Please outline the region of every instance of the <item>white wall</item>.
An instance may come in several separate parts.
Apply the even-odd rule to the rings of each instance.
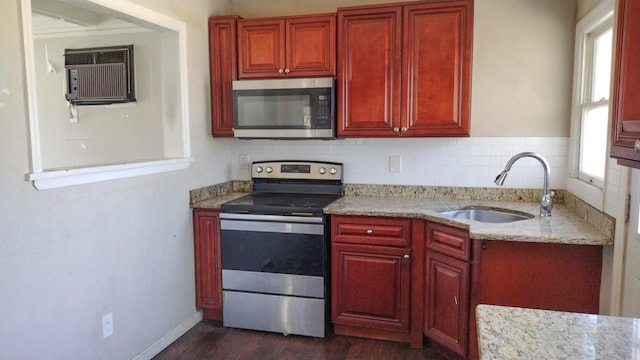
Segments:
[[[41,137],[42,164],[44,169],[58,168],[153,159],[160,159],[164,157],[162,99],[161,90],[163,85],[157,73],[160,68],[160,34],[149,31],[136,33],[92,36],[66,36],[62,38],[47,38],[34,40],[36,78]],[[134,71],[136,103],[89,106],[76,106],[78,122],[70,122],[69,109],[63,93],[66,86],[64,63],[64,49],[73,49],[106,46],[130,45],[134,45]],[[50,60],[57,69],[57,73],[48,73],[45,60],[45,45],[47,48]]]
[[[246,2],[223,0],[140,0],[136,2],[185,21],[188,26],[188,56],[192,151],[195,161],[188,170],[38,192],[23,177],[29,170],[28,124],[21,37],[19,0],[2,0],[0,6],[0,185],[0,359],[128,359],[143,351],[195,314],[193,253],[191,217],[188,205],[188,190],[225,181],[241,173],[232,167],[239,153],[248,153],[253,160],[284,156],[291,158],[310,157],[309,150],[315,147],[317,156],[326,155],[359,171],[375,170],[361,174],[346,168],[348,182],[388,182],[405,184],[437,182],[470,177],[481,187],[480,178],[493,176],[492,171],[481,172],[482,164],[469,164],[474,153],[483,154],[477,158],[498,169],[510,153],[534,147],[550,158],[553,166],[560,166],[567,134],[569,95],[563,85],[541,88],[524,83],[518,98],[505,97],[511,84],[501,84],[503,71],[515,72],[521,64],[501,61],[492,62],[490,52],[482,62],[486,67],[474,67],[474,106],[486,111],[472,113],[472,139],[370,140],[347,140],[299,144],[279,141],[272,142],[214,139],[210,136],[207,16],[229,14],[233,5],[242,5]],[[489,24],[495,12],[503,12],[499,19],[542,16],[536,10],[522,14],[522,9],[542,0],[476,0],[476,24]],[[385,173],[389,152],[403,156],[403,172],[398,175]],[[103,341],[101,332],[101,316],[114,313],[115,335]],[[278,8],[279,0],[266,2],[250,0],[245,3],[263,14]],[[558,102],[530,104],[526,94],[554,93]],[[539,187],[541,170],[532,165],[529,180],[521,180],[524,186]],[[476,39],[492,40],[492,32],[476,26]],[[531,44],[510,39],[513,51],[526,50]],[[562,38],[574,25],[574,18],[566,27],[551,27]],[[434,167],[445,178],[424,180]],[[546,78],[545,67],[534,66],[535,74]],[[512,172],[506,186],[515,186],[519,179]],[[485,126],[485,119],[499,118],[499,125]],[[531,21],[503,24],[511,26],[534,26]],[[348,1],[312,2],[319,7]],[[308,2],[288,1],[285,5],[297,3],[298,10]],[[562,188],[562,181],[554,178],[551,185]],[[544,0],[545,6],[554,6],[556,0]],[[357,162],[366,155],[370,156],[363,166]],[[481,97],[482,92],[494,93],[496,97]],[[551,42],[548,51],[561,51]],[[464,173],[466,167],[475,168],[473,173]],[[500,106],[508,106],[510,110],[505,113]],[[409,173],[415,167],[418,175]]]
[[[233,142],[232,178],[249,179],[248,171],[239,168],[239,154],[248,154],[251,160],[288,159],[295,153],[297,158],[311,158],[345,163],[345,181],[352,183],[364,183],[492,187],[494,179],[512,155],[522,151],[539,152],[549,161],[552,169],[551,186],[555,188],[566,188],[568,143],[571,100],[576,2],[551,0],[475,0],[472,84],[471,138],[413,139],[354,139],[322,142],[237,140]],[[319,11],[334,11],[336,7],[385,1],[331,0],[309,4],[290,0],[271,0],[268,7],[258,6],[259,0],[230,0],[235,5],[229,10],[247,17],[268,16]],[[527,159],[517,162],[504,185],[509,187],[542,188],[542,167],[535,160]],[[389,172],[389,158],[392,154],[401,156],[402,168],[400,173]]]
[[[251,177],[249,171],[241,167],[240,154],[248,154],[251,161],[280,159],[289,160],[295,153],[295,159],[334,161],[344,163],[344,182],[351,183],[396,184],[411,185],[446,186],[496,187],[493,181],[514,154],[525,151],[538,152],[548,160],[551,168],[551,188],[562,189],[566,188],[568,138],[560,137],[474,137],[468,138],[412,139],[408,138],[396,139],[354,139],[331,141],[309,140],[287,141],[253,140],[235,140],[232,147],[232,178],[247,180]],[[526,158],[515,163],[505,183],[505,187],[518,188],[543,188],[543,170],[541,164],[534,159]],[[391,156],[401,156],[401,172],[391,172],[389,166]]]
[[[2,0],[0,6],[0,137],[0,359],[129,359],[153,344],[196,314],[194,286],[193,242],[188,190],[228,180],[230,141],[210,138],[207,16],[218,11],[214,4],[202,1],[186,7],[181,0],[167,0],[155,6],[157,10],[185,21],[188,25],[189,81],[192,152],[196,162],[187,170],[38,192],[23,176],[29,172],[29,140],[19,0]],[[115,334],[103,341],[101,317],[113,312]]]

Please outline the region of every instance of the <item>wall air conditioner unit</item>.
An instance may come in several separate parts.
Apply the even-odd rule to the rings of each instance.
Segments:
[[[74,105],[95,105],[130,102],[135,102],[133,44],[123,46],[116,46],[96,48],[72,49],[65,49],[65,63],[67,87],[65,96],[67,101]]]

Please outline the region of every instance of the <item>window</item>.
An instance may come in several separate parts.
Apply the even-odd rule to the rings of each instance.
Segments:
[[[583,61],[583,72],[581,108],[580,114],[581,122],[579,168],[579,178],[602,188],[604,179],[607,154],[607,138],[609,121],[609,98],[610,92],[613,36],[612,19],[609,19],[592,31],[585,34],[584,39],[585,43]]]
[[[576,36],[573,101],[572,112],[571,168],[568,189],[595,207],[602,210],[603,206],[603,196],[608,155],[608,145],[610,121],[610,95],[613,51],[613,0],[606,0],[601,2],[593,9],[576,25]]]

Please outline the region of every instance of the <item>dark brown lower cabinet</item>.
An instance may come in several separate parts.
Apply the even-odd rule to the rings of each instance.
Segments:
[[[334,324],[358,326],[404,332],[409,332],[409,309],[410,265],[409,256],[410,250],[399,248],[346,244],[333,244],[335,270],[333,279],[336,290],[334,298],[333,319]]]
[[[424,313],[423,332],[429,339],[431,344],[437,345],[439,349],[452,357],[466,357],[468,352],[468,333],[470,286],[470,264],[471,252],[468,231],[455,228],[436,223],[426,222],[424,236],[425,247],[424,266],[424,297],[423,309]]]
[[[411,219],[392,219],[373,217],[332,216],[332,321],[334,325],[334,333],[339,334],[405,342],[410,341],[411,279]]]
[[[203,318],[210,320],[222,320],[222,287],[220,229],[220,225],[219,210],[199,209],[193,210],[194,220],[194,239],[196,278],[196,306],[203,310]]]
[[[468,328],[470,267],[469,263],[434,252],[428,252],[426,256],[426,284],[424,334],[434,341],[459,355],[466,356],[467,352]]]
[[[599,303],[602,267],[602,246],[569,244],[520,242],[514,241],[493,241],[473,240],[473,249],[471,303],[469,327],[469,358],[478,359],[476,320],[475,321],[475,307],[479,304],[487,304],[595,314],[599,312]]]

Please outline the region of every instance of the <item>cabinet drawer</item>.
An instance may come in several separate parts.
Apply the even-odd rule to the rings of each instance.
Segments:
[[[470,260],[470,245],[468,231],[455,228],[439,224],[427,222],[425,232],[427,248],[458,259],[467,261]]]
[[[382,245],[400,247],[409,247],[411,234],[411,219],[402,219],[378,217],[356,217],[334,216],[332,219],[332,241],[336,242],[375,245]]]

